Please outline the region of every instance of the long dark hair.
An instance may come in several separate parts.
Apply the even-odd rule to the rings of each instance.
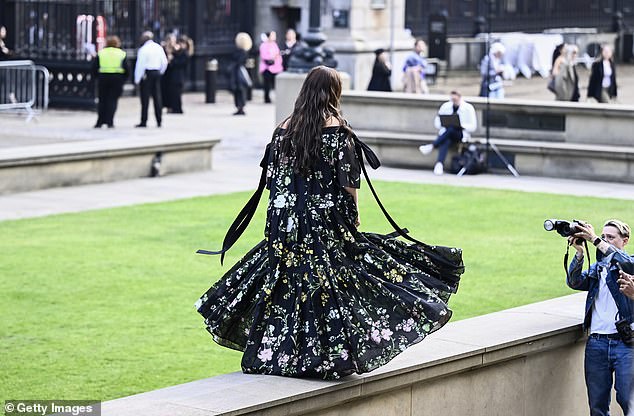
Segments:
[[[340,112],[340,101],[342,86],[340,77],[336,70],[323,66],[317,66],[309,72],[296,99],[293,112],[289,120],[287,128],[281,143],[280,154],[291,160],[295,171],[306,177],[312,170],[316,161],[320,158],[321,138],[322,129],[327,121],[332,117],[338,120],[341,128],[349,132],[350,130]]]

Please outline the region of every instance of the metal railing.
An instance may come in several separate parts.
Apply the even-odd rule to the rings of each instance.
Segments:
[[[34,62],[29,60],[20,60],[18,61],[10,61],[0,62],[0,111],[4,111],[25,112],[28,122],[36,115],[37,111],[47,110],[49,99],[49,72],[46,67],[34,64]]]

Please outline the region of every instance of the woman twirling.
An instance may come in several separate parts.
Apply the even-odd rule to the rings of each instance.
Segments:
[[[450,294],[455,292],[464,267],[459,249],[431,246],[418,242],[411,244],[398,239],[396,233],[389,235],[360,232],[357,228],[360,222],[357,198],[364,151],[367,159],[376,160],[370,150],[358,140],[340,114],[341,79],[335,70],[320,65],[309,73],[296,100],[293,114],[275,131],[261,166],[267,170],[261,181],[270,191],[264,238],[199,299],[196,306],[214,340],[224,346],[243,351],[242,370],[247,373],[331,379],[351,374],[368,372],[384,364],[446,323],[452,314],[447,305]],[[259,196],[257,192],[247,206],[254,210]],[[230,246],[226,238],[222,253]],[[240,216],[234,224],[243,223]],[[409,237],[399,228],[401,236]]]

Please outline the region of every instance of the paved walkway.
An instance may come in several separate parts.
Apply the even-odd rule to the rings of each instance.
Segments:
[[[110,183],[44,190],[0,196],[0,220],[25,218],[111,207],[156,202],[255,189],[258,179],[258,163],[274,126],[274,105],[263,105],[261,93],[256,90],[254,99],[247,107],[247,117],[231,116],[234,110],[231,96],[222,90],[218,95],[216,104],[205,104],[202,93],[191,93],[184,96],[185,115],[164,114],[163,128],[156,128],[151,115],[147,129],[135,129],[139,114],[138,97],[125,97],[121,99],[115,122],[116,129],[92,129],[97,114],[86,111],[50,110],[31,123],[25,123],[23,118],[13,115],[1,115],[0,148],[75,141],[107,139],[133,140],[137,137],[155,135],[170,137],[181,135],[189,137],[217,137],[223,140],[214,150],[213,171],[175,175],[159,178],[147,178]],[[601,196],[611,198],[634,199],[631,185],[529,177],[514,178],[506,174],[457,177],[450,175],[436,177],[428,171],[386,168],[370,173],[376,179],[457,186],[480,187],[560,194]],[[435,92],[440,92],[470,81],[466,77],[440,82]],[[544,82],[540,79],[520,81],[537,85]]]

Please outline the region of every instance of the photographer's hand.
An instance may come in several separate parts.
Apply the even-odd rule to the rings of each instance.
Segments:
[[[577,252],[577,257],[582,258],[584,255],[584,249],[583,245],[576,244],[579,237],[575,235],[573,236],[568,237],[568,244],[574,248]]]
[[[597,237],[597,236],[591,223],[580,223],[576,225],[578,230],[581,230],[575,234],[575,237],[582,238],[586,240],[586,241],[593,242]]]
[[[616,281],[619,285],[619,290],[625,295],[631,299],[634,299],[634,276],[626,273],[621,270],[619,272],[619,279]]]

